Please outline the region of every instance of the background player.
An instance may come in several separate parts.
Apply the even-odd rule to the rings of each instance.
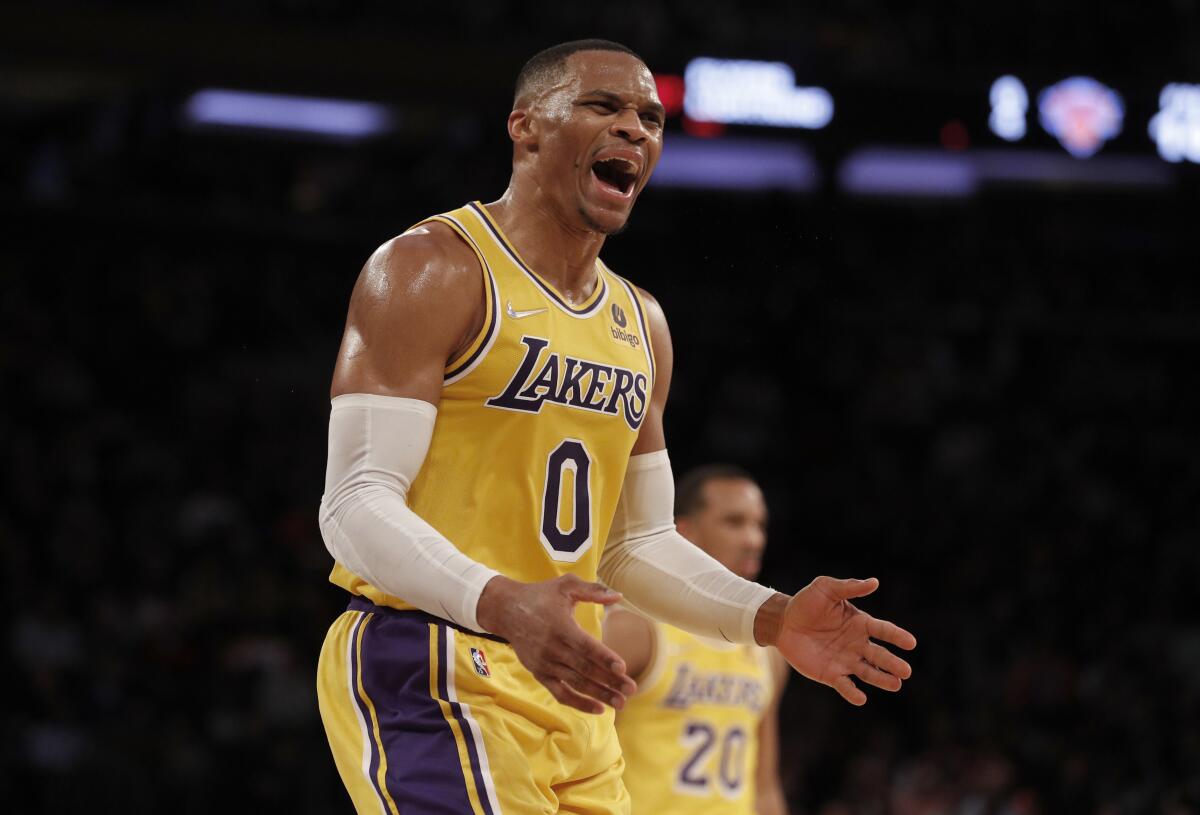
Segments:
[[[778,710],[788,673],[786,663],[774,649],[763,649],[702,637],[618,607],[611,609],[604,622],[604,642],[621,655],[640,688],[617,715],[616,724],[626,763],[624,779],[631,796],[634,815],[674,812],[720,815],[757,812],[761,815],[786,815],[787,808],[778,773]],[[752,580],[758,575],[766,542],[767,508],[760,488],[746,471],[730,465],[710,465],[690,471],[677,485],[675,519],[679,533],[738,575]]]
[[[435,216],[381,247],[367,263],[355,287],[333,381],[326,488],[319,515],[323,537],[336,562],[331,579],[354,594],[350,608],[333,623],[322,651],[317,683],[322,715],[339,770],[360,812],[624,812],[628,805],[612,714],[636,688],[619,656],[600,642],[600,608],[622,598],[652,615],[703,634],[746,644],[775,644],[802,674],[829,685],[854,705],[867,701],[851,677],[895,692],[912,669],[873,638],[911,649],[913,635],[855,609],[848,600],[874,592],[878,581],[818,579],[791,598],[734,575],[678,535],[673,524],[673,486],[662,423],[674,358],[665,318],[656,302],[610,271],[597,257],[607,235],[621,231],[662,150],[663,109],[651,74],[639,57],[616,43],[582,40],[537,54],[522,70],[507,128],[513,143],[513,175],[502,198]]]

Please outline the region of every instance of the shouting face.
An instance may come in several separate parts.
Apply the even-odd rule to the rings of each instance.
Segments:
[[[562,217],[588,230],[612,235],[623,228],[661,153],[664,112],[650,71],[639,59],[626,53],[610,51],[582,51],[568,56],[562,70],[520,102],[509,118],[510,133],[516,145],[515,170],[531,175],[541,199]]]

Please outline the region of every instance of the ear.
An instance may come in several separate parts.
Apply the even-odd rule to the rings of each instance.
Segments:
[[[524,146],[532,150],[536,150],[537,140],[537,123],[529,108],[515,108],[510,114],[507,121],[507,127],[510,138],[516,146]]]

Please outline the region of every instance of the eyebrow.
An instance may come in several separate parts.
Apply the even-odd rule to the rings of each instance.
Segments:
[[[597,89],[584,92],[581,96],[597,96],[616,103],[621,103],[625,99],[620,95],[611,91]],[[652,101],[647,103],[644,107],[664,118],[665,118],[665,108],[661,103]]]

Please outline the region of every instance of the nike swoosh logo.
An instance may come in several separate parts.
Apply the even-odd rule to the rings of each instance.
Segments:
[[[506,311],[507,316],[513,319],[519,319],[548,311],[548,309],[544,307],[543,308],[518,311],[513,308],[511,301],[508,301]]]

